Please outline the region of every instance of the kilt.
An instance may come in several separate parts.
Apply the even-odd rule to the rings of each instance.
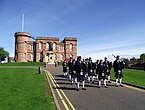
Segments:
[[[63,67],[63,72],[67,72],[67,67]]]
[[[104,73],[99,73],[98,78],[99,80],[103,79],[104,81],[106,78],[106,74]]]
[[[120,72],[115,72],[115,75],[116,79],[124,77],[123,76],[122,71]]]
[[[81,76],[77,76],[77,82],[80,82],[85,80],[85,75],[79,75]]]

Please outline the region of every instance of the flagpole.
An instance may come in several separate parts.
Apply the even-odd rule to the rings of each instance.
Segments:
[[[22,16],[22,33],[24,30],[24,13]]]

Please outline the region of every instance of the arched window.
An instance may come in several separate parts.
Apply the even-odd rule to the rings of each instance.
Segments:
[[[57,60],[57,58],[56,54],[53,54],[53,59],[56,60]]]
[[[33,50],[33,45],[30,45],[30,50]]]
[[[31,59],[33,62],[34,58],[34,55],[32,53],[31,55]]]
[[[42,42],[40,42],[39,45],[39,49],[42,49]]]
[[[50,43],[48,41],[46,44],[46,49],[49,50],[50,50]]]
[[[73,44],[71,42],[70,47],[70,51],[74,50],[73,49]]]
[[[26,40],[24,43],[24,50],[26,50]]]
[[[26,60],[26,53],[24,53],[23,56],[23,60]]]
[[[64,60],[65,59],[63,54],[60,54],[60,60]]]
[[[57,50],[57,45],[55,41],[53,44],[53,50]]]
[[[63,46],[61,44],[59,48],[61,48],[58,50],[63,50]]]
[[[42,51],[39,56],[40,63],[41,61],[42,63],[43,57]]]

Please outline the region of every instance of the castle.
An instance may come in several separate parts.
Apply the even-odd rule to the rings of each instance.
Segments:
[[[29,33],[25,32],[16,32],[14,36],[15,38],[15,61],[18,62],[47,62],[47,60],[52,59],[59,62],[65,60],[69,60],[71,56],[74,59],[76,59],[77,55],[77,38],[65,37],[63,41],[61,41],[60,43],[59,38],[51,37],[36,37],[36,39],[33,38]],[[35,41],[30,40],[32,37],[34,40]],[[50,56],[51,55],[53,56]]]

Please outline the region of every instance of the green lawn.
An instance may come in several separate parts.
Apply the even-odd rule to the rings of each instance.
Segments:
[[[59,62],[58,66],[62,66],[63,62]]]
[[[145,87],[145,71],[141,70],[126,69],[123,69],[123,82],[125,82],[136,85],[140,86]],[[113,69],[111,71],[111,78],[114,79],[115,79]]]
[[[10,62],[8,63],[0,64],[0,66],[44,66],[46,64],[43,62]]]
[[[46,79],[45,74],[38,74],[38,70],[33,69],[29,69],[11,68],[0,68],[0,110],[56,110],[55,104]]]

